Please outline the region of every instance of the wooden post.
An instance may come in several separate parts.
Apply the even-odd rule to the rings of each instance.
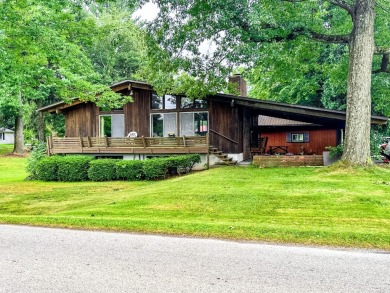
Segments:
[[[92,145],[90,136],[87,136],[87,145],[90,149],[91,145]]]
[[[207,169],[210,169],[210,157],[209,142],[209,136],[207,132],[206,136],[206,140],[207,152]]]
[[[79,136],[80,150],[82,154],[83,152],[83,141],[81,136]]]
[[[46,140],[46,147],[47,149],[46,152],[49,157],[51,154],[50,140],[51,136],[48,136]]]
[[[104,136],[104,141],[106,149],[108,146],[108,140],[107,136]]]
[[[186,138],[183,134],[183,144],[185,148],[186,146]]]
[[[142,136],[143,147],[146,148],[146,141],[144,136]]]

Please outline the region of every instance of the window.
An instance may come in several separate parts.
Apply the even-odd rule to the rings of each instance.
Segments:
[[[177,135],[177,117],[176,113],[165,113],[163,114],[151,114],[151,135],[154,137],[167,137],[170,135],[168,134],[173,134]]]
[[[305,141],[303,139],[303,137],[304,139],[303,134],[292,134],[291,137],[292,142],[301,142]]]
[[[182,97],[181,100],[181,109],[203,109],[207,108],[207,101],[197,99],[193,100],[187,97]]]
[[[208,113],[206,112],[189,112],[187,113],[180,113],[180,135],[183,136],[204,136],[207,134],[208,130]]]
[[[309,133],[307,132],[303,133],[287,133],[286,138],[286,142],[291,143],[305,143],[309,142]]]
[[[111,137],[111,116],[100,116],[100,135],[101,137],[108,136],[106,137]]]
[[[99,116],[99,132],[101,137],[105,136],[108,137],[124,137],[124,115],[122,114],[113,114],[109,115],[103,115]]]
[[[5,140],[5,134],[6,133],[2,132],[0,134],[0,140]]]
[[[151,105],[151,109],[166,109],[168,110],[172,109],[176,109],[176,100],[177,100],[176,96],[169,95],[159,96],[156,94],[152,94]]]

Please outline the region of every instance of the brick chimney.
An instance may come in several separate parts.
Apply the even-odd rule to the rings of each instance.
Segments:
[[[247,86],[246,82],[243,77],[239,74],[235,74],[229,77],[229,83],[231,83],[235,84],[240,96],[246,97],[247,95]]]

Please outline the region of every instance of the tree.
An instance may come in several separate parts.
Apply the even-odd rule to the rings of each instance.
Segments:
[[[132,18],[132,13],[134,12],[133,3],[128,1],[121,1],[97,6],[93,14],[96,22],[96,32],[91,46],[87,47],[87,51],[97,72],[99,72],[101,77],[101,82],[108,85],[121,80],[132,78],[136,73],[142,64],[146,57],[144,35],[140,28],[138,28]]]
[[[347,112],[344,161],[353,165],[364,165],[370,163],[370,150],[371,82],[372,74],[386,74],[390,72],[389,59],[390,49],[386,47],[389,41],[388,12],[390,4],[386,2],[370,0],[320,0],[316,1],[302,0],[281,0],[277,1],[265,0],[207,0],[177,1],[160,0],[155,2],[160,8],[159,16],[149,28],[152,36],[167,51],[166,56],[177,63],[175,69],[191,72],[194,76],[201,72],[207,81],[212,80],[222,72],[221,68],[231,68],[238,64],[253,65],[262,56],[259,51],[269,52],[269,47],[275,47],[277,43],[287,43],[305,38],[313,41],[337,44],[348,47],[349,59],[348,69],[346,107]],[[204,55],[198,49],[204,40],[211,42],[215,48],[211,54]],[[372,70],[374,53],[380,56],[379,67]],[[375,29],[376,47],[374,43],[374,28]]]
[[[64,100],[70,103],[76,97],[82,100],[93,100],[100,104],[108,104],[114,106],[125,103],[127,98],[114,94],[110,88],[99,83],[99,77],[95,72],[90,61],[83,50],[83,46],[91,40],[91,35],[94,30],[94,22],[85,12],[81,4],[76,1],[44,1],[40,2],[29,0],[20,0],[16,1],[0,1],[0,52],[1,56],[0,71],[0,108],[6,111],[7,117],[13,117],[14,121],[15,135],[14,153],[22,153],[24,146],[24,118],[26,107],[32,104],[41,104],[50,100]]]

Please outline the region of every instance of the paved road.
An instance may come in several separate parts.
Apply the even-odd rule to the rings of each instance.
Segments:
[[[390,254],[376,252],[335,250],[232,242],[206,239],[194,239],[119,233],[93,232],[70,230],[0,225],[0,292],[239,292],[390,292]]]

